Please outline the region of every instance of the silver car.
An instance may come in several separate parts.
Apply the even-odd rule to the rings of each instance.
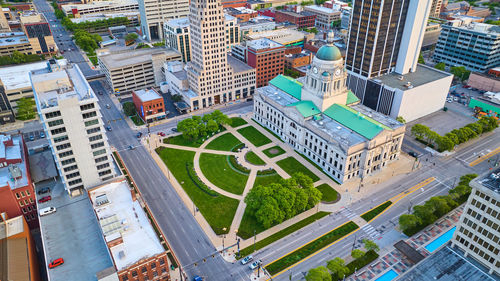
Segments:
[[[253,270],[257,268],[257,267],[263,263],[261,262],[263,261],[260,260],[256,261],[249,265],[250,269]]]
[[[244,265],[253,260],[253,257],[250,255],[246,257],[241,260],[241,264]]]

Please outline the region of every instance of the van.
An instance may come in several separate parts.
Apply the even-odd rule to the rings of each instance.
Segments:
[[[45,207],[47,208],[40,209],[39,214],[40,212],[40,216],[43,216],[51,214],[55,212],[56,212],[56,208],[54,207]]]

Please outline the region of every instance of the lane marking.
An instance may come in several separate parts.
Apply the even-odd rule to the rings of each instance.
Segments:
[[[473,166],[477,165],[487,159],[499,153],[500,153],[500,146],[498,147],[492,151],[483,156],[482,156],[477,159],[473,161],[468,165],[471,167],[475,167]]]

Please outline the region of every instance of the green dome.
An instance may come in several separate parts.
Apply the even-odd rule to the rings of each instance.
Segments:
[[[342,59],[342,56],[340,51],[336,46],[332,45],[324,45],[317,51],[316,56],[319,59],[327,61],[334,61]]]

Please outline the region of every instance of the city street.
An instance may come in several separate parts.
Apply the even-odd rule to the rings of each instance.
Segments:
[[[51,30],[55,41],[62,55],[67,59],[69,63],[74,63],[78,65],[85,76],[89,77],[100,74],[100,72],[92,69],[86,61],[84,57],[80,52],[78,48],[74,43],[71,38],[71,33],[65,30],[65,29],[61,24],[59,20],[55,16],[54,11],[50,3],[44,0],[34,0],[33,2],[39,12],[43,13],[50,25]]]

